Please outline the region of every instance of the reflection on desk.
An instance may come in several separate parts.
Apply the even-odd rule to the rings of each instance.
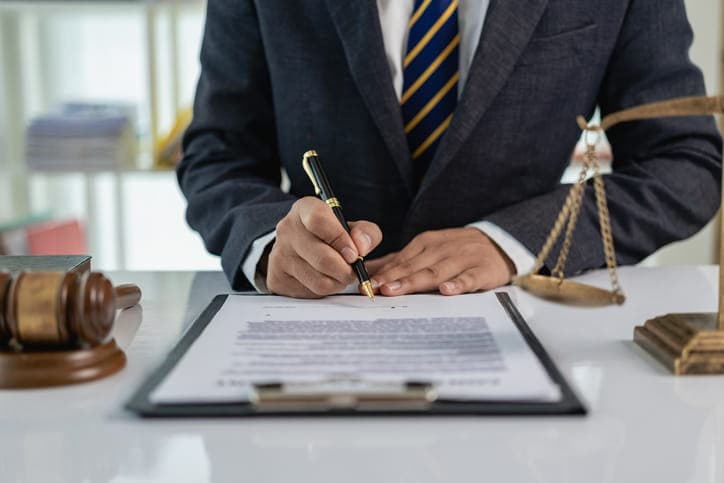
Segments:
[[[715,267],[672,267],[655,269],[623,268],[620,276],[629,298],[624,306],[593,309],[564,307],[537,300],[512,288],[531,327],[591,411],[586,419],[444,417],[432,418],[292,418],[239,420],[141,420],[123,410],[123,404],[148,373],[156,368],[187,326],[217,293],[229,290],[222,273],[109,273],[114,283],[137,282],[144,290],[142,322],[137,328],[140,312],[119,317],[115,335],[128,354],[128,367],[115,376],[86,385],[31,391],[0,391],[0,482],[69,482],[88,481],[145,482],[277,481],[344,482],[394,481],[399,482],[476,482],[485,481],[540,482],[720,482],[724,480],[724,379],[713,377],[673,378],[662,366],[631,342],[633,326],[663,312],[716,311],[717,272]],[[583,280],[605,286],[608,280],[605,271],[582,276]]]

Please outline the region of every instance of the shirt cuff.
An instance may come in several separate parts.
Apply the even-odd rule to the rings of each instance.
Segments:
[[[508,256],[515,266],[517,275],[523,275],[529,273],[534,267],[536,258],[525,246],[507,232],[495,224],[487,221],[480,221],[466,226],[476,228],[481,231],[500,247],[501,250]]]
[[[269,293],[265,282],[265,278],[258,270],[258,264],[264,253],[266,247],[276,239],[276,231],[271,232],[258,238],[254,241],[248,254],[242,264],[242,269],[243,273],[256,291],[265,294]]]

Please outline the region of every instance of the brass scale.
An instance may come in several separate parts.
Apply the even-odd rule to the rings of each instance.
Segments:
[[[513,277],[513,283],[534,295],[566,304],[584,306],[599,306],[624,303],[625,297],[617,277],[614,245],[605,193],[604,183],[595,149],[601,138],[601,134],[613,126],[624,122],[662,117],[707,115],[724,113],[724,96],[708,97],[689,97],[648,104],[621,111],[604,117],[600,125],[588,124],[582,116],[577,119],[586,147],[582,169],[576,183],[571,186],[569,193],[530,274]],[[634,333],[634,341],[668,366],[676,374],[724,374],[724,308],[722,274],[724,270],[720,270],[719,314],[670,314],[647,321],[644,326],[636,327]],[[592,175],[604,252],[611,283],[609,290],[566,279],[564,272],[589,175]],[[565,233],[559,254],[550,276],[539,273],[565,228]],[[724,243],[722,243],[720,259],[724,261]]]

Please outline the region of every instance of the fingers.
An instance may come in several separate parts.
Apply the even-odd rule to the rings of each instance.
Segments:
[[[351,267],[339,253],[313,233],[308,230],[302,221],[301,216],[294,214],[294,207],[292,212],[278,223],[276,227],[277,239],[270,255],[270,268],[278,269],[293,276],[299,281],[301,276],[291,270],[301,267],[297,259],[305,260],[313,269],[314,274],[319,273],[332,278],[342,283],[348,283],[353,275]],[[330,212],[329,208],[322,203],[323,210]],[[338,220],[332,215],[333,221],[339,225]]]
[[[310,197],[306,197],[297,201],[293,210],[297,208],[299,220],[305,229],[341,254],[341,255],[348,264],[352,263],[359,257],[357,248],[351,237],[346,231],[334,214],[325,203],[318,199]]]
[[[442,230],[423,233],[414,239],[397,255],[375,261],[372,283],[382,295],[393,296],[418,292],[439,291],[446,295],[452,295],[499,287],[509,282],[514,270],[512,263],[502,250],[476,228]]]
[[[440,293],[444,295],[455,295],[473,292],[480,290],[495,288],[486,278],[486,274],[484,270],[477,268],[473,268],[465,271],[450,280],[443,283],[439,286]]]
[[[356,278],[350,264],[376,247],[382,241],[382,233],[378,226],[370,222],[362,221],[350,224],[352,233],[350,235],[326,204],[320,200],[312,197],[305,197],[297,201],[287,215],[276,225],[276,239],[269,255],[267,265],[267,286],[273,293],[290,296],[307,298],[329,295],[339,292]]]
[[[426,265],[424,259],[427,257],[420,256],[410,262],[414,266],[420,266],[420,269],[414,269],[402,276],[392,278],[392,281],[382,284],[379,288],[380,293],[387,296],[392,296],[413,293],[427,292],[437,290],[440,284],[452,278],[461,273],[465,269],[468,264],[464,259],[452,257],[443,259],[435,263]],[[395,274],[395,270],[388,273]]]
[[[320,249],[322,255],[315,257],[319,268],[315,267],[297,253],[286,250],[280,245],[275,244],[269,256],[268,268],[266,280],[267,287],[272,293],[281,295],[306,298],[314,298],[334,294],[346,287],[354,278],[351,268],[332,248],[324,244]],[[328,265],[324,266],[326,257],[330,257]],[[336,268],[339,273],[334,273]],[[331,276],[326,272],[332,272]]]
[[[269,272],[266,279],[267,287],[271,293],[298,298],[319,298],[321,297],[308,289],[293,277],[286,273],[279,271],[274,272]]]
[[[488,263],[467,269],[458,275],[439,285],[439,292],[444,295],[454,295],[498,288],[509,282],[514,270],[511,260],[507,258],[496,259],[492,257],[487,260]]]
[[[380,274],[382,268],[386,266],[393,261],[398,252],[393,252],[382,257],[370,260],[368,260],[365,262],[368,272],[373,276],[379,272]]]
[[[331,277],[314,267],[304,259],[297,257],[291,259],[288,273],[292,276],[308,290],[317,296],[324,296],[337,293],[344,289],[354,278],[353,276],[347,277],[341,281]]]
[[[299,257],[293,257],[305,262],[302,266],[297,259],[290,262],[296,269],[311,268],[314,274],[319,273],[338,281],[341,284],[345,285],[351,282],[354,275],[350,265],[342,258],[341,254],[336,251],[331,247],[310,233],[302,231],[298,236],[295,246],[296,253]],[[294,274],[298,280],[303,281],[306,277]]]
[[[349,223],[351,231],[351,237],[355,244],[360,255],[364,257],[368,254],[381,243],[383,237],[380,228],[374,223],[367,221],[358,221]]]
[[[450,269],[457,269],[457,264],[452,267],[440,267],[439,269],[435,266],[442,260],[449,257],[449,250],[444,247],[436,247],[436,249],[427,249],[431,244],[435,235],[424,233],[414,239],[392,259],[376,271],[372,281],[373,287],[379,286],[382,294],[391,291],[405,293],[397,283],[385,289],[385,285],[389,283],[400,282],[407,277],[422,270],[427,272],[420,277],[428,281],[430,277],[438,274],[433,272],[449,273]],[[445,279],[439,281],[427,290],[431,290]],[[453,276],[460,272],[455,272],[449,276]]]

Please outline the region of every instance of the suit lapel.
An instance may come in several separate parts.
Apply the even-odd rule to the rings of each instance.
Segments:
[[[383,39],[375,0],[327,0],[328,8],[342,42],[350,70],[363,99],[375,122],[410,193],[414,193],[412,165],[403,125],[400,107],[392,84],[390,71],[386,60]]]
[[[449,128],[442,139],[429,169],[422,181],[418,196],[431,184],[453,158],[505,84],[519,58],[527,44],[549,0],[491,0],[480,41],[471,65],[466,84]]]

